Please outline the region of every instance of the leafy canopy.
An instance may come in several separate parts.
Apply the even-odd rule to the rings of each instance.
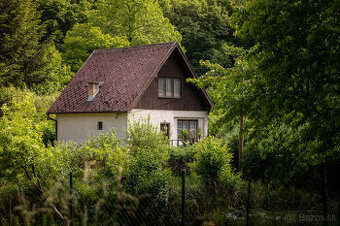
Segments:
[[[96,3],[97,10],[89,20],[93,22],[97,26],[101,27],[105,33],[107,33],[113,36],[122,36],[126,37],[132,46],[144,44],[160,43],[177,41],[180,42],[182,38],[180,34],[164,15],[157,1],[151,0],[101,0]]]
[[[201,75],[208,70],[198,62],[202,59],[210,61],[221,65],[224,67],[231,67],[234,62],[234,57],[240,54],[240,46],[248,46],[247,41],[243,41],[233,35],[233,30],[227,23],[231,10],[228,0],[189,0],[185,1],[177,0],[171,0],[167,1],[162,1],[162,7],[165,14],[170,20],[173,25],[177,27],[183,38],[182,44],[187,51],[186,53],[196,72]]]
[[[234,2],[233,6],[234,12],[231,18],[231,25],[236,29],[235,33],[241,37],[251,38],[258,43],[258,47],[249,57],[251,64],[256,66],[257,70],[252,97],[255,98],[262,120],[269,123],[277,117],[288,123],[295,119],[299,119],[299,125],[307,126],[302,137],[305,143],[315,142],[319,144],[315,148],[304,150],[310,155],[317,154],[320,163],[334,158],[339,157],[339,124],[340,120],[339,107],[339,78],[338,74],[339,44],[338,40],[339,32],[337,21],[339,10],[335,1],[277,1],[257,0],[251,1]]]
[[[72,71],[77,71],[93,50],[100,49],[105,49],[123,47],[129,46],[129,43],[126,37],[116,36],[112,36],[108,34],[103,33],[100,27],[96,27],[89,23],[79,24],[75,25],[73,29],[68,32],[63,45],[64,52],[63,57],[64,61],[71,65]]]

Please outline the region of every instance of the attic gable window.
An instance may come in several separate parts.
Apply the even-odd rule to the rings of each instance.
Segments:
[[[159,97],[170,98],[180,98],[181,96],[181,79],[171,78],[165,78],[159,77],[158,80],[158,95]]]

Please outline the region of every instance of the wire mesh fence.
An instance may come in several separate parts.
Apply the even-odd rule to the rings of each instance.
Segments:
[[[56,188],[54,193],[58,193],[59,200],[55,197],[53,201],[62,214],[67,218],[67,222],[57,218],[54,212],[48,206],[48,200],[42,202],[43,198],[33,199],[26,190],[17,197],[12,197],[12,202],[1,200],[0,223],[4,225],[327,225],[339,225],[339,200],[327,200],[328,210],[326,217],[322,212],[322,198],[319,194],[311,195],[306,195],[297,191],[271,191],[264,189],[260,183],[244,183],[232,190],[202,178],[195,178],[189,171],[186,177],[179,177],[174,181],[162,192],[156,194],[144,193],[136,195],[129,194],[122,188],[102,195],[96,194],[97,199],[89,201],[84,197],[79,197],[76,191],[70,192],[71,186],[63,190]]]

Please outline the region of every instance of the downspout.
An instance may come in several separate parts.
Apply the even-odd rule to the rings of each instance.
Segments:
[[[55,141],[57,141],[58,128],[58,124],[57,120],[50,117],[50,114],[47,114],[48,119],[54,121],[55,123]]]

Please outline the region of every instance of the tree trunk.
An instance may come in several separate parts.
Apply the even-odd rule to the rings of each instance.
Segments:
[[[12,224],[12,204],[11,195],[9,198],[9,226],[13,225]]]
[[[243,111],[244,107],[243,105],[241,109],[240,122],[239,139],[239,171],[241,171],[241,159],[244,152],[244,137],[243,133],[244,127],[244,116]],[[242,105],[244,100],[243,101],[244,96],[243,89],[242,91]],[[242,84],[244,81],[244,77],[242,77]]]
[[[241,115],[240,119],[240,123],[239,140],[239,169],[241,172],[241,158],[243,154],[244,150],[244,138],[243,134],[244,124],[244,119],[243,115]]]

